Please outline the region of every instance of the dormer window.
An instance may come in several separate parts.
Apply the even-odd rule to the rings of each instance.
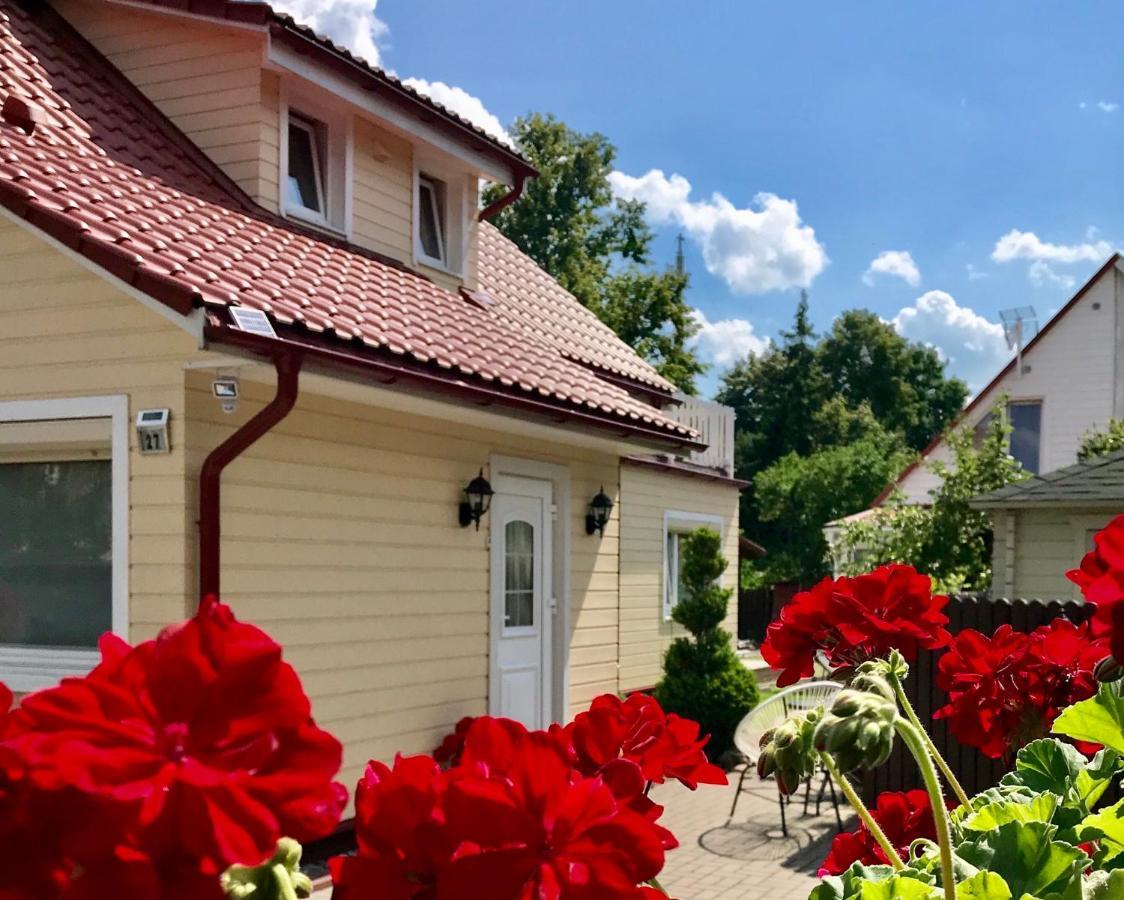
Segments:
[[[324,174],[321,161],[325,156],[322,139],[325,129],[313,121],[290,111],[288,127],[288,171],[286,204],[289,211],[327,222],[324,189]]]
[[[335,107],[321,98],[310,97],[282,85],[279,161],[281,213],[288,217],[344,237],[350,237],[352,212],[353,118],[344,106]],[[305,110],[317,109],[317,117],[309,116]]]
[[[447,267],[447,238],[445,208],[447,191],[444,183],[428,175],[420,174],[418,181],[419,227],[419,238],[423,260],[443,267]]]

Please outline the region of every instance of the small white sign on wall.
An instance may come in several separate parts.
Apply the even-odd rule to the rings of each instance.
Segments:
[[[137,416],[136,422],[137,436],[137,445],[141,455],[165,454],[171,451],[169,433],[170,410],[166,409],[141,410]]]

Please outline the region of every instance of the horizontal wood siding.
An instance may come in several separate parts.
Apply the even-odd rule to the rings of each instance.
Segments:
[[[357,118],[355,124],[353,219],[353,240],[358,244],[411,265],[413,257],[413,223],[412,214],[413,192],[413,162],[412,149],[409,143],[365,120]]]
[[[620,681],[622,690],[652,687],[661,677],[663,655],[673,638],[686,633],[681,627],[663,619],[664,518],[667,511],[721,516],[724,521],[725,554],[730,563],[723,578],[724,586],[737,589],[738,493],[736,488],[678,475],[623,464],[621,468],[620,629]],[[736,634],[737,603],[735,589],[725,627],[732,635]]]
[[[240,614],[280,640],[305,681],[319,721],[346,743],[345,783],[354,781],[368,758],[391,759],[396,752],[428,752],[462,715],[486,713],[488,690],[488,530],[460,529],[455,512],[465,483],[496,453],[567,464],[571,480],[572,635],[570,699],[576,709],[600,693],[617,690],[617,537],[615,520],[600,539],[584,535],[585,505],[602,483],[612,492],[616,479],[616,458],[374,408],[303,392],[293,413],[226,470],[223,489],[223,593]],[[210,392],[209,375],[199,372],[188,376],[189,472],[196,473],[208,451],[270,399],[271,388],[243,382],[244,401],[235,415],[223,415]]]
[[[183,446],[185,413],[182,359],[195,347],[192,337],[18,226],[0,219],[0,401],[100,395],[128,394],[131,418],[144,408],[170,408],[172,451],[169,455],[141,456],[135,452],[135,432],[130,428],[130,589],[131,639],[138,640],[152,636],[159,626],[184,617],[194,561],[188,559]]]
[[[1065,572],[1078,566],[1083,555],[1090,547],[1089,532],[1099,530],[1112,519],[1114,512],[1104,509],[1098,510],[1065,507],[1053,508],[1022,509],[994,515],[998,522],[1006,515],[1015,516],[1014,577],[1009,595],[1015,597],[1045,599],[1081,599],[1080,589],[1065,577]],[[996,533],[996,546],[1003,540],[1003,534]],[[994,586],[992,595],[1000,595]]]
[[[264,36],[247,30],[193,22],[144,11],[114,8],[87,0],[60,0],[56,7],[154,103],[252,197],[276,210],[276,140],[268,140],[265,132],[277,130],[276,96],[263,98],[262,58]],[[272,161],[273,175],[266,174]]]

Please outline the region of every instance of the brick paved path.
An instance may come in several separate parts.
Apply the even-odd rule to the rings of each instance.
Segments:
[[[674,832],[682,845],[669,853],[661,882],[671,896],[680,900],[804,900],[816,883],[815,874],[837,829],[830,803],[825,801],[820,817],[815,817],[814,803],[805,818],[802,800],[794,798],[788,809],[789,838],[782,837],[775,790],[750,776],[733,822],[726,824],[736,782],[725,788],[702,786],[694,793],[675,783],[657,788],[652,798],[666,807],[661,822]],[[841,808],[845,828],[856,827],[845,806]]]

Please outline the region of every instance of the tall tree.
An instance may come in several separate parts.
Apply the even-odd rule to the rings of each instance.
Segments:
[[[505,209],[493,220],[497,227],[667,378],[687,393],[695,393],[695,377],[706,369],[687,345],[698,329],[685,298],[687,277],[673,269],[659,270],[650,265],[652,234],[645,221],[643,203],[615,200],[608,182],[616,150],[604,135],[578,133],[550,115],[535,114],[515,120],[511,130],[517,146],[540,172],[539,178],[530,181],[521,200]],[[496,185],[485,192],[484,203],[490,203],[506,190]]]

